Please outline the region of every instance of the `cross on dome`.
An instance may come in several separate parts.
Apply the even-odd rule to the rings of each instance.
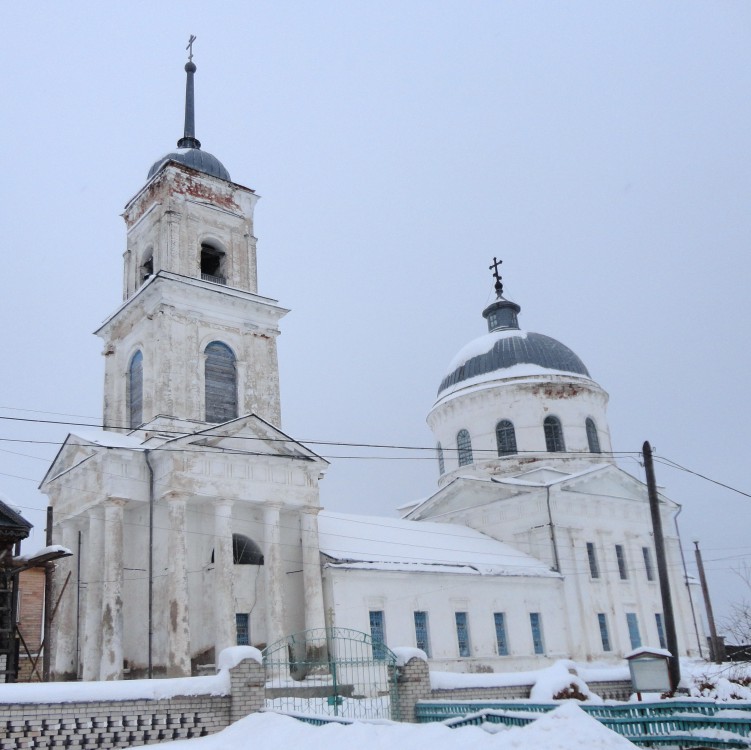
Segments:
[[[502,263],[504,261],[498,259],[494,257],[493,262],[488,268],[493,271],[493,275],[495,279],[495,290],[498,297],[501,297],[503,291],[502,278],[499,273],[498,268]]]

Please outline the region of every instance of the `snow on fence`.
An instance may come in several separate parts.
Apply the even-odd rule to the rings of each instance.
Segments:
[[[260,710],[264,704],[264,670],[259,651],[250,647],[237,647],[220,653],[219,673],[213,677],[105,682],[17,684],[0,685],[0,750],[63,747],[120,748],[186,738],[201,737],[220,731],[239,718]]]

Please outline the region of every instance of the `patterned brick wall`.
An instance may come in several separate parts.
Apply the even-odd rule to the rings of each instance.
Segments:
[[[87,701],[64,703],[21,703],[0,705],[0,750],[19,750],[62,747],[91,748],[118,748],[205,736],[224,729],[233,721],[261,709],[264,703],[264,666],[253,659],[246,659],[230,670],[231,695],[222,696],[201,695],[166,698],[113,701]]]

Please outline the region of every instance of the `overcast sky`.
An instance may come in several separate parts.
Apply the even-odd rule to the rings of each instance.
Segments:
[[[609,422],[615,450],[638,452],[647,438],[660,457],[749,493],[748,408],[751,152],[751,4],[725,1],[406,2],[37,2],[1,3],[2,144],[0,312],[4,353],[0,376],[0,489],[36,526],[27,550],[43,545],[45,499],[35,490],[68,427],[16,419],[100,421],[103,367],[100,340],[91,333],[120,303],[125,232],[120,212],[145,181],[148,168],[181,137],[186,38],[195,33],[197,136],[239,182],[263,196],[256,211],[260,292],[290,308],[279,341],[284,429],[299,439],[420,446],[434,444],[424,420],[454,352],[486,329],[480,312],[492,297],[491,259],[501,257],[506,294],[521,305],[521,327],[556,337],[575,350],[610,396]],[[657,475],[667,495],[683,505],[680,530],[691,562],[694,536],[700,538],[719,615],[744,592],[735,570],[751,559],[749,498],[658,462]],[[333,462],[321,488],[323,505],[331,510],[392,514],[396,506],[435,490],[436,462],[395,450],[317,448]],[[643,479],[642,467],[632,458],[622,466]]]

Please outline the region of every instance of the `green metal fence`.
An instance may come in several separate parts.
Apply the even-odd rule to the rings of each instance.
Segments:
[[[683,748],[751,748],[751,704],[698,701],[667,700],[658,702],[613,704],[609,705],[581,703],[579,707],[610,729],[640,746],[669,746]],[[489,723],[522,726],[532,722],[543,713],[555,709],[560,703],[537,703],[522,701],[505,701],[425,702],[416,704],[415,713],[418,722],[430,722],[441,721],[452,728]]]
[[[263,653],[266,676],[266,706],[273,709],[310,715],[365,719],[385,718],[398,720],[398,701],[396,697],[396,656],[382,643],[373,641],[370,635],[357,631],[339,628],[327,628],[306,631],[291,635],[266,648]]]

